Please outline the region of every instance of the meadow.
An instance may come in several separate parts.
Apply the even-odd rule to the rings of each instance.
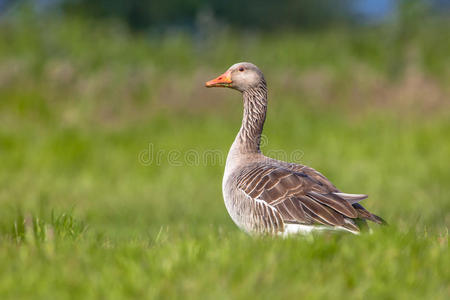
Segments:
[[[0,22],[0,269],[0,299],[114,299],[135,298],[240,299],[301,299],[448,299],[450,292],[448,229],[450,222],[450,41],[441,37],[449,32],[444,25],[425,21],[405,38],[395,26],[352,31],[338,28],[321,32],[239,33],[229,30],[191,35],[176,31],[162,35],[132,34],[120,24],[73,19],[40,20],[30,15]],[[387,220],[390,226],[372,226],[373,234],[331,234],[286,238],[251,237],[239,231],[226,212],[221,193],[221,182],[226,154],[240,125],[242,105],[239,93],[223,89],[204,89],[204,82],[224,72],[233,62],[252,61],[263,70],[269,85],[269,107],[263,150],[317,168],[344,192],[369,194],[363,205]]]

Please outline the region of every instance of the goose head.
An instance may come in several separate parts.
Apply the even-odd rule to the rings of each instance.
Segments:
[[[233,65],[224,73],[216,78],[209,81],[205,83],[205,87],[226,87],[234,89],[243,92],[250,89],[258,87],[261,83],[265,82],[264,77],[262,73],[257,66],[251,63],[245,62],[241,62]]]

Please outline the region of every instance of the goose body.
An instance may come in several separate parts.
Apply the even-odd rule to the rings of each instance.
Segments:
[[[358,202],[366,198],[365,194],[351,194],[341,193],[327,178],[317,171],[309,167],[273,159],[265,156],[261,153],[259,145],[267,110],[267,86],[262,72],[254,65],[250,63],[239,63],[232,66],[222,75],[206,83],[206,87],[229,87],[240,91],[243,96],[244,111],[242,125],[228,153],[223,180],[222,188],[225,205],[229,214],[236,225],[244,231],[251,234],[287,235],[298,233],[308,233],[319,230],[342,230],[358,233],[360,229],[359,225],[367,220],[382,224],[384,220],[366,210]]]

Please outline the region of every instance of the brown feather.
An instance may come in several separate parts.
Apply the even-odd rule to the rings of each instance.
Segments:
[[[309,196],[337,211],[348,217],[352,218],[356,218],[358,214],[357,213],[355,209],[351,206],[351,204],[341,198],[338,197],[331,193],[327,194],[320,194],[316,192],[312,191],[307,193]]]
[[[358,217],[363,219],[367,219],[376,223],[379,224],[387,225],[387,223],[385,220],[378,216],[367,211],[363,206],[358,203],[356,203],[352,205],[356,210],[358,213]]]
[[[317,216],[324,220],[326,222],[330,225],[336,226],[340,226],[344,224],[344,218],[342,215],[335,211],[313,200],[312,198],[308,197],[301,197],[303,198],[299,198],[299,201]]]
[[[311,219],[307,217],[304,211],[303,210],[301,203],[300,204],[298,200],[291,198],[289,198],[274,207],[281,213],[282,216],[285,216],[285,220],[290,222],[304,224],[309,224],[311,223]]]
[[[351,231],[358,232],[360,231],[360,229],[355,223],[352,219],[346,218],[345,219],[345,223],[341,226]]]

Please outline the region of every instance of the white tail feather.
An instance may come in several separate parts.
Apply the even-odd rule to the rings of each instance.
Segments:
[[[364,194],[351,194],[345,193],[336,192],[332,193],[346,200],[351,204],[357,203],[367,198],[368,196]]]

